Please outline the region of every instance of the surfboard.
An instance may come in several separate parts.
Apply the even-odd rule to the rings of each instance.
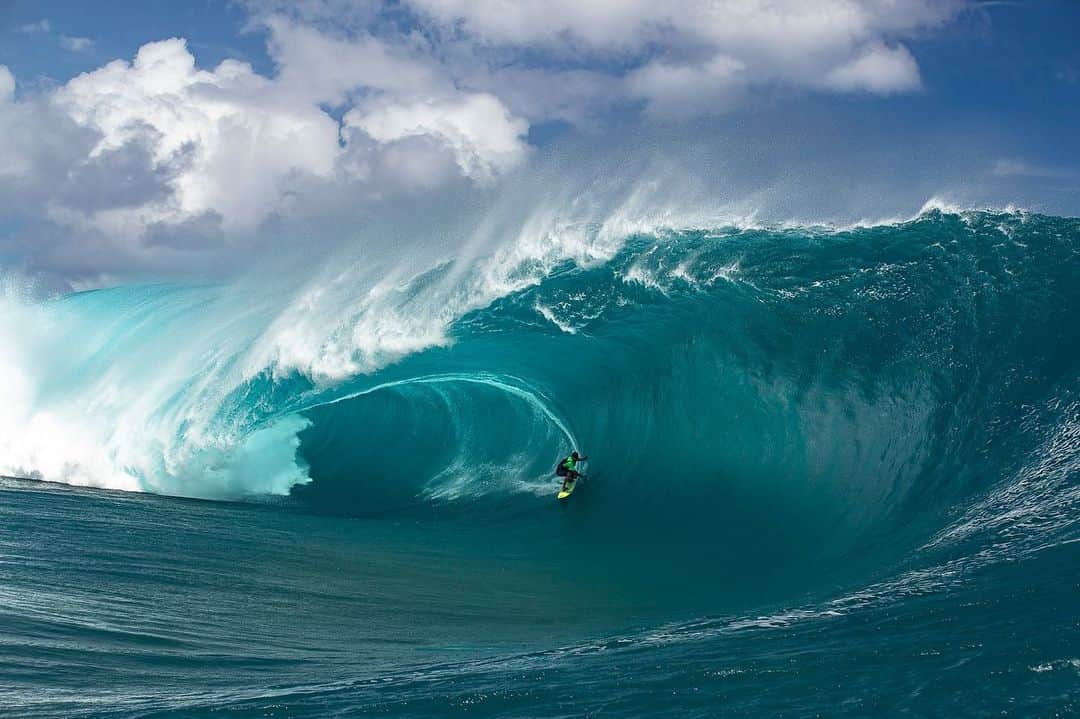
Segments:
[[[578,483],[583,476],[583,475],[574,480],[567,481],[564,488],[561,488],[557,496],[557,500],[565,500],[573,493]]]

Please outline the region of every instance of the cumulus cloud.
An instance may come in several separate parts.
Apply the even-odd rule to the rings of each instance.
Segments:
[[[270,52],[278,66],[274,76],[259,75],[248,64],[229,59],[212,69],[201,69],[182,38],[145,43],[132,61],[116,60],[24,102],[14,102],[14,76],[0,66],[0,149],[5,149],[0,193],[21,207],[77,232],[102,234],[138,250],[182,249],[184,235],[193,249],[219,244],[223,233],[250,232],[269,218],[304,208],[303,193],[324,191],[326,185],[350,188],[353,204],[369,195],[383,196],[395,186],[447,180],[445,156],[459,175],[482,183],[512,169],[525,158],[528,123],[516,117],[494,96],[460,91],[438,67],[368,35],[341,40],[311,28],[276,18],[267,23]],[[326,107],[356,105],[343,126]],[[420,172],[418,166],[427,162],[432,171]]]
[[[379,142],[392,142],[411,137],[429,136],[441,139],[452,151],[458,166],[465,175],[482,180],[490,180],[502,172],[519,165],[525,152],[522,136],[527,132],[528,123],[512,116],[498,99],[489,94],[474,94],[446,102],[423,101],[404,104],[388,104],[350,111],[345,117],[346,126],[359,128]]]
[[[251,226],[271,211],[292,172],[324,174],[331,172],[338,151],[337,124],[316,106],[289,102],[287,97],[275,96],[273,83],[242,63],[227,60],[212,71],[198,70],[184,40],[172,39],[143,45],[132,63],[117,61],[75,78],[57,92],[54,99],[78,123],[94,129],[101,135],[88,160],[143,138],[157,168],[174,167],[173,190],[167,201],[142,205],[135,210],[143,222],[179,221],[214,209],[230,223]]]

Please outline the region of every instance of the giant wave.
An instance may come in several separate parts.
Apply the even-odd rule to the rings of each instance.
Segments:
[[[806,712],[828,714],[1037,712],[1075,709],[1075,558],[1080,500],[1080,219],[936,207],[910,220],[848,227],[724,225],[660,230],[623,223],[589,225],[402,264],[391,255],[344,258],[242,277],[226,283],[125,286],[38,300],[11,285],[0,302],[0,473],[142,493],[106,492],[0,478],[9,535],[0,566],[10,674],[7,703],[28,716],[99,715],[104,705],[126,714],[290,713],[299,716],[395,711],[417,716],[476,710],[491,715],[590,713],[661,715]],[[574,446],[592,457],[588,480],[568,504],[555,502],[552,464]],[[232,502],[180,502],[156,493]]]
[[[813,570],[825,582],[839,562],[880,568],[943,532],[958,536],[985,517],[949,523],[991,497],[1015,494],[1032,467],[1076,460],[1080,221],[1015,212],[929,210],[909,221],[846,228],[810,227],[675,229],[612,235],[603,228],[585,228],[574,246],[550,239],[541,252],[514,246],[466,263],[445,260],[408,276],[379,267],[335,266],[268,286],[251,277],[227,284],[127,286],[29,302],[9,290],[0,315],[0,367],[8,398],[0,412],[2,473],[76,484],[217,499],[283,496],[315,511],[360,516],[461,516],[476,522],[540,522],[552,503],[550,471],[555,459],[576,446],[593,456],[592,486],[577,499],[593,541],[618,538],[707,557],[724,571],[773,575]],[[737,548],[754,543],[753,568]],[[1040,506],[1064,501],[1058,488]]]

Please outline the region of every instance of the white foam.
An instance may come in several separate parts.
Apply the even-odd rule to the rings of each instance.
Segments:
[[[1030,671],[1037,673],[1042,673],[1065,669],[1072,669],[1080,674],[1080,659],[1076,658],[1056,660],[1029,667]]]
[[[629,267],[624,273],[622,278],[625,283],[632,284],[637,284],[649,289],[652,289],[666,295],[668,291],[666,287],[658,280],[653,270],[647,267],[641,262],[637,262]]]
[[[535,302],[534,308],[542,317],[555,326],[564,333],[574,335],[579,331],[574,327],[558,319],[553,310],[545,306],[539,302]]]

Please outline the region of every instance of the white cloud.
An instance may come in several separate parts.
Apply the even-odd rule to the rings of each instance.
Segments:
[[[172,194],[165,201],[123,212],[121,216],[96,216],[86,219],[104,223],[115,232],[134,222],[138,225],[171,220],[179,221],[211,211],[220,213],[226,225],[251,226],[274,209],[293,172],[328,175],[339,151],[336,123],[315,105],[288,102],[290,98],[276,95],[274,84],[243,63],[227,60],[212,71],[199,70],[183,39],[172,39],[143,45],[132,64],[117,60],[95,71],[78,76],[57,92],[54,100],[77,122],[100,132],[100,139],[90,153],[91,158],[134,141],[144,141],[150,148],[156,167],[172,164],[177,168]]]
[[[415,59],[404,51],[374,37],[363,35],[349,39],[337,38],[275,15],[264,22],[269,32],[269,51],[279,67],[275,83],[282,91],[303,102],[341,104],[346,102],[350,92],[375,90],[406,95],[425,95],[454,92],[451,83],[436,71],[430,60]]]
[[[47,216],[67,226],[138,238],[152,226],[156,237],[170,237],[170,247],[178,244],[161,227],[169,223],[208,228],[206,219],[193,226],[189,220],[211,217],[228,231],[252,229],[266,218],[296,205],[296,195],[313,180],[332,182],[379,182],[378,193],[397,182],[445,176],[440,147],[451,153],[462,175],[482,182],[513,168],[525,158],[528,123],[514,116],[492,95],[461,92],[433,66],[369,36],[341,40],[278,18],[269,22],[270,49],[279,69],[273,78],[257,74],[249,64],[228,60],[211,70],[199,69],[184,40],[177,38],[145,44],[130,63],[121,59],[74,78],[43,99],[80,127],[93,132],[90,145],[68,147],[72,161],[63,171],[65,178],[90,178],[111,167],[155,175],[153,186],[125,183],[122,176],[103,181],[117,190],[106,194],[89,187],[81,194],[55,189],[46,203]],[[364,104],[349,115],[347,138],[324,105],[352,105],[355,95]],[[406,161],[396,180],[394,164],[375,156],[408,138],[426,138],[426,142],[393,149],[396,156]],[[0,76],[0,100],[11,97],[14,80],[6,69]],[[433,164],[432,173],[418,173],[417,164],[426,153]],[[362,174],[350,171],[361,164],[367,169]],[[357,132],[366,132],[367,141],[358,141]],[[26,170],[26,164],[8,163]]]
[[[409,85],[453,82],[466,91],[493,94],[514,113],[535,121],[559,119],[587,127],[609,109],[645,100],[649,115],[688,115],[729,111],[757,91],[792,90],[892,95],[921,87],[917,60],[902,42],[946,23],[969,6],[971,0],[845,0],[683,0],[672,4],[649,0],[404,0],[400,6],[369,0],[246,0],[247,8],[273,33],[277,54],[297,58],[296,66],[328,66],[325,74],[305,79],[316,88],[344,85],[358,73],[392,82],[401,74]],[[336,66],[314,56],[305,47],[307,38],[316,37],[315,48],[340,58]],[[404,10],[411,10],[422,31],[400,23]],[[328,29],[340,39],[332,46],[315,28]],[[399,71],[382,71],[390,60]]]
[[[281,17],[267,20],[269,50],[277,68],[271,76],[259,74],[248,64],[229,59],[210,69],[200,68],[182,38],[145,43],[131,61],[115,60],[58,86],[15,99],[15,79],[5,66],[0,73],[0,216],[18,218],[27,235],[0,235],[0,255],[20,255],[27,263],[72,277],[128,269],[175,270],[212,264],[214,257],[259,242],[266,224],[292,218],[302,221],[335,214],[357,215],[399,195],[462,182],[487,183],[526,159],[528,124],[492,95],[463,90],[440,64],[421,52],[367,35],[334,36]],[[327,106],[348,113],[349,121],[341,124]]]
[[[914,90],[921,87],[921,81],[917,63],[906,47],[899,45],[893,48],[882,46],[871,46],[846,64],[830,72],[826,78],[825,85],[839,90],[850,91],[862,90],[884,94]]]
[[[647,100],[653,114],[688,114],[728,109],[741,90],[782,86],[813,90],[890,94],[917,89],[920,85],[917,61],[898,40],[945,23],[965,7],[964,0],[822,0],[812,3],[796,0],[689,0],[677,3],[660,3],[644,0],[522,0],[509,4],[499,0],[409,0],[410,4],[444,35],[460,35],[473,44],[473,53],[491,52],[493,65],[501,65],[507,48],[529,47],[559,57],[559,65],[615,60],[609,75],[614,79],[625,73],[628,96]]]
[[[457,165],[466,176],[487,181],[521,163],[525,154],[524,136],[528,129],[528,123],[512,116],[499,99],[487,94],[472,94],[447,102],[426,101],[403,104],[378,104],[374,107],[354,110],[346,115],[345,124],[362,130],[377,141],[387,143],[418,136],[431,136],[439,139],[453,152]]]
[[[84,52],[89,50],[94,46],[94,42],[91,38],[70,36],[66,35],[60,35],[59,42],[63,49],[73,52]]]

